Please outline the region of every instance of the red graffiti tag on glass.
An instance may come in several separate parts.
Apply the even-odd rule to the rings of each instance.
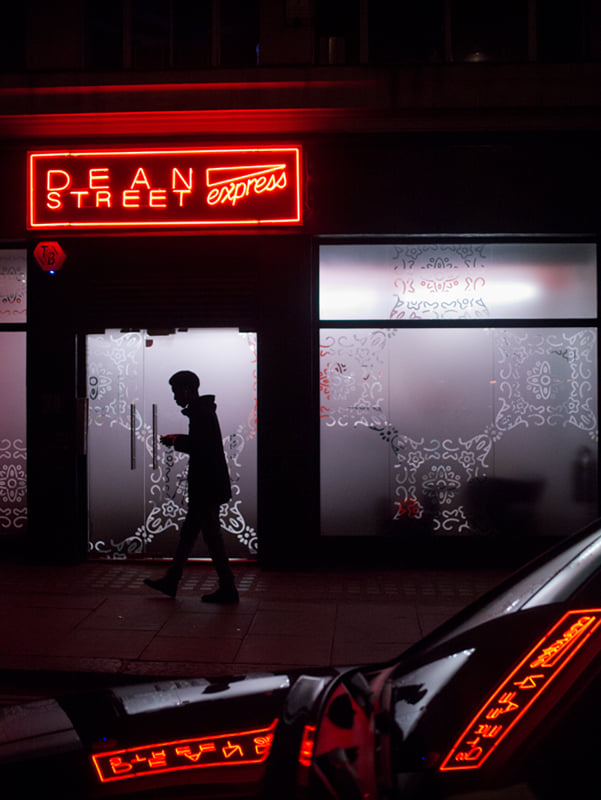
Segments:
[[[595,637],[598,641],[601,623],[601,609],[567,611],[561,618],[527,654],[494,691],[459,737],[440,766],[440,771],[475,769],[479,768],[532,707],[564,668]]]
[[[295,225],[302,224],[301,147],[288,147],[168,149],[162,150],[109,150],[29,153],[28,229],[159,228],[188,226]]]
[[[269,727],[245,731],[220,734],[215,736],[147,744],[137,747],[98,753],[91,757],[99,779],[102,783],[149,776],[164,772],[213,767],[234,767],[239,765],[258,764],[267,760],[278,720],[274,720]]]

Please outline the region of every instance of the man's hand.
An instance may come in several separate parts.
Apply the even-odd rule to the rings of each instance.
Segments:
[[[160,436],[160,442],[164,445],[170,447],[174,446],[175,441],[177,438],[178,434],[169,434]]]

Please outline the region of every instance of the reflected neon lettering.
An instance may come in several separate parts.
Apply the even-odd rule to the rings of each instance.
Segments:
[[[262,756],[268,754],[273,738],[274,737],[270,734],[266,735],[262,735],[255,737],[253,741],[256,754]]]
[[[238,765],[260,764],[266,760],[269,754],[278,720],[276,719],[268,727],[231,733],[219,734],[215,736],[142,745],[137,747],[95,754],[91,758],[100,783],[112,782],[127,779],[146,777],[166,772],[213,767],[234,767]]]
[[[125,762],[123,760],[120,756],[116,756],[109,759],[109,764],[111,770],[114,775],[120,775],[124,774],[133,770],[133,763]]]
[[[191,746],[176,747],[176,755],[183,756],[196,764],[205,752],[216,752],[216,747],[214,742],[210,742],[205,744],[199,744],[197,750],[193,754]]]
[[[244,751],[242,747],[239,743],[232,743],[228,740],[226,745],[222,748],[222,752],[225,759],[229,759],[235,755],[239,755],[242,759],[244,756]]]
[[[546,667],[553,666],[559,658],[565,655],[565,651],[574,646],[578,640],[595,621],[595,616],[583,616],[564,633],[562,637],[546,648],[542,652],[529,666],[533,669],[540,667]]]
[[[512,671],[493,692],[459,737],[440,766],[440,771],[476,769],[482,765],[548,688],[554,680],[578,653],[582,653],[582,660],[586,665],[601,647],[601,609],[567,611],[521,660]]]
[[[520,681],[516,681],[515,685],[522,689],[536,689],[538,684],[536,683],[544,679],[544,674],[538,674],[536,675],[529,675],[524,678]]]
[[[469,749],[465,749],[457,754],[456,759],[459,762],[472,762],[480,759],[483,753],[483,746],[477,746],[480,739],[480,737],[476,737],[475,739],[466,741],[466,744]]]
[[[503,729],[503,725],[480,725],[476,728],[475,733],[485,738],[496,738],[500,733]]]
[[[512,692],[507,692],[499,696],[498,705],[489,710],[486,716],[487,719],[495,719],[501,715],[518,709],[519,705],[513,701],[516,696],[516,691]]]
[[[305,767],[310,767],[313,757],[315,748],[316,726],[311,725],[307,725],[304,727],[298,760],[301,765]]]

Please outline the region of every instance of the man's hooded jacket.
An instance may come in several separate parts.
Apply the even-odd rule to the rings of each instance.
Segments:
[[[202,395],[195,399],[181,412],[189,418],[189,433],[177,435],[174,444],[175,450],[189,454],[188,479],[188,499],[189,505],[208,507],[223,504],[231,498],[231,484],[223,447],[223,442],[219,423],[216,412],[215,395]]]

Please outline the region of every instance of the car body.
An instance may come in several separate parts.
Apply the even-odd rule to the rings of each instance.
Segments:
[[[586,795],[586,788],[596,775],[601,699],[601,523],[597,522],[536,559],[393,661],[388,663],[280,674],[271,673],[214,679],[172,680],[79,693],[4,709],[0,721],[0,772],[6,785],[18,785],[22,795],[44,792],[65,798],[136,798],[225,797],[319,800],[422,798],[517,798],[524,800]]]

